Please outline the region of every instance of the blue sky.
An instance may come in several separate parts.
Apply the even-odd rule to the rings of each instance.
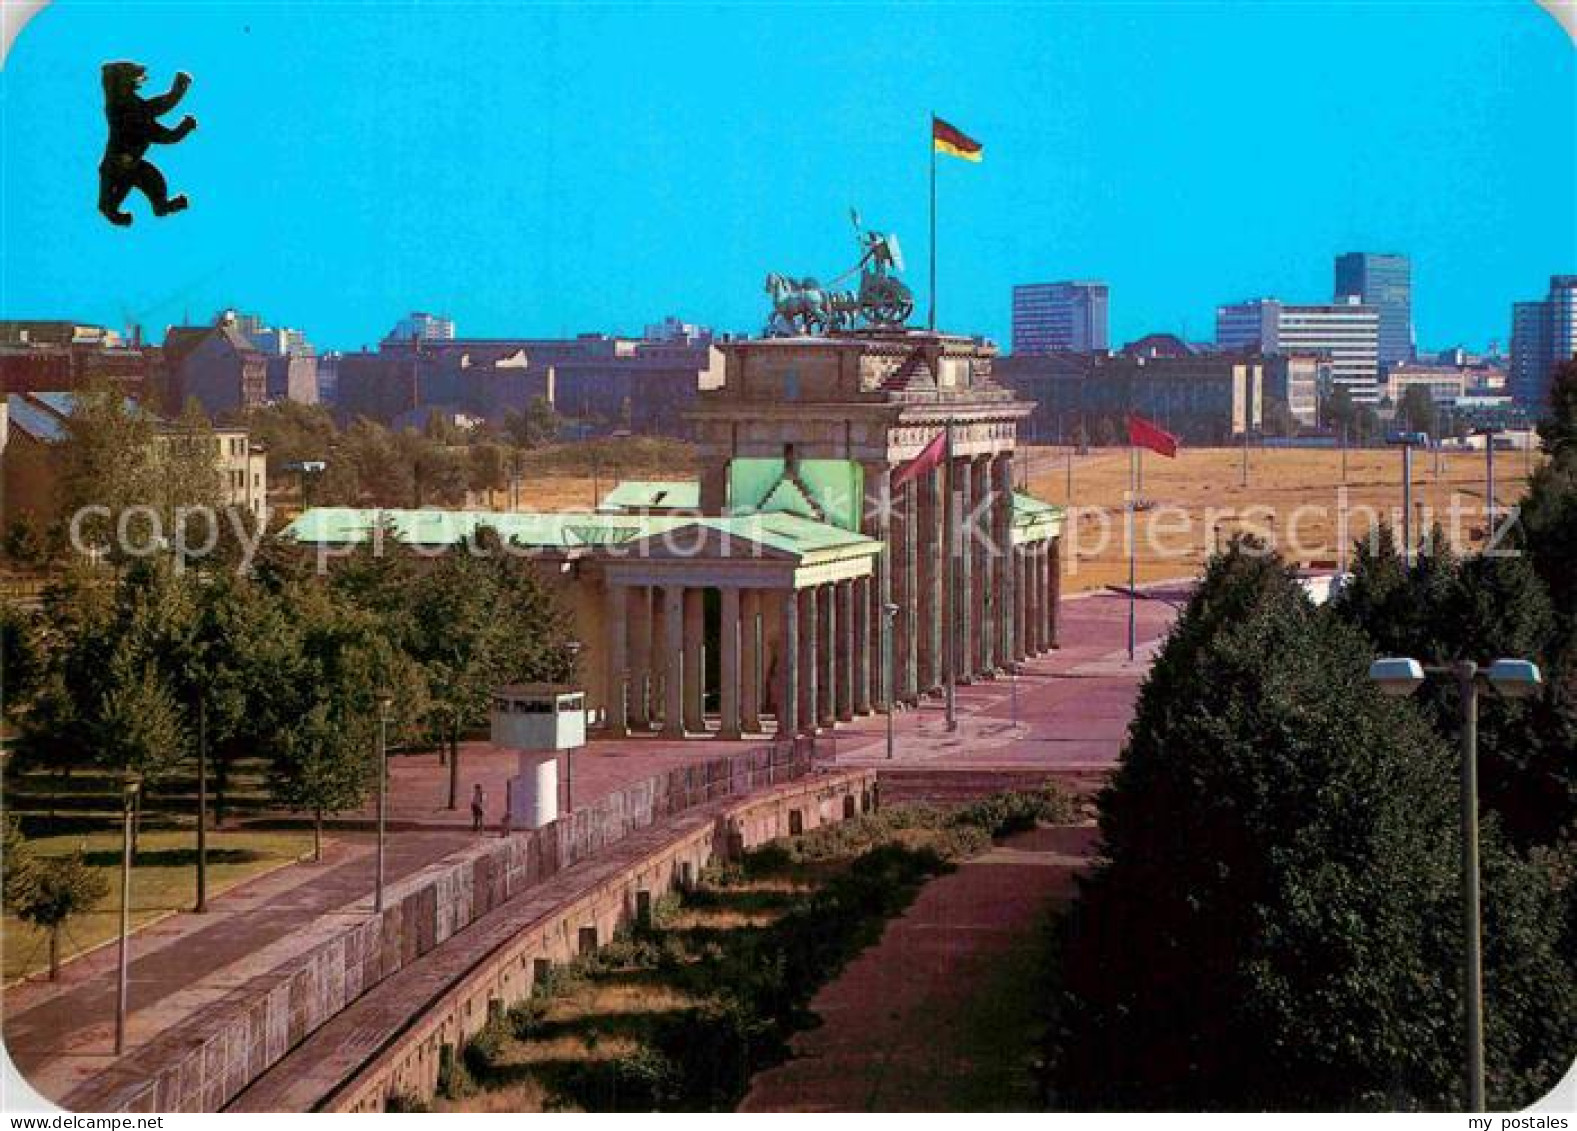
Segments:
[[[943,327],[1007,339],[1011,284],[1073,277],[1108,280],[1114,341],[1161,329],[1209,338],[1216,303],[1265,294],[1311,301],[1329,298],[1333,254],[1352,249],[1407,251],[1415,263],[1415,319],[1422,345],[1505,340],[1511,300],[1541,296],[1550,273],[1577,271],[1577,76],[1571,39],[1529,0],[1480,3],[661,4],[93,4],[54,3],[23,30],[0,76],[0,317],[60,316],[150,329],[236,304],[341,349],[373,342],[410,308],[449,312],[468,336],[634,330],[668,312],[738,330],[761,325],[766,271],[834,276],[855,259],[847,208],[901,236],[924,311],[929,111],[933,109],[986,144],[983,165],[942,161],[939,317]],[[134,228],[112,229],[93,208],[104,132],[97,67],[113,57],[143,61],[159,91],[183,68],[197,79],[182,109],[200,117],[199,133],[154,155],[192,211],[156,221],[136,197]]]

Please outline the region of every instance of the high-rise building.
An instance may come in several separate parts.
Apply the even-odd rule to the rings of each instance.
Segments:
[[[1326,304],[1287,304],[1271,297],[1217,307],[1216,344],[1223,350],[1257,349],[1267,355],[1296,354],[1328,358],[1332,388],[1346,388],[1355,403],[1374,405],[1380,400],[1378,350],[1380,318],[1377,310],[1352,298],[1345,302]]]
[[[1548,294],[1544,300],[1514,303],[1509,381],[1513,396],[1518,404],[1532,410],[1541,410],[1547,403],[1554,367],[1577,356],[1577,275],[1551,276]]]
[[[388,336],[388,339],[408,342],[412,340],[431,341],[446,341],[455,339],[455,324],[453,320],[443,316],[422,312],[413,312],[407,317],[400,319]]]
[[[1062,351],[1101,352],[1108,349],[1108,285],[1102,282],[1062,282],[1017,285],[1013,289],[1012,320],[1012,353],[1035,355]]]
[[[1378,358],[1381,366],[1413,360],[1414,346],[1411,307],[1411,265],[1408,256],[1391,253],[1351,252],[1336,257],[1334,273],[1334,298],[1339,303],[1355,295],[1363,305],[1375,308],[1379,315]]]

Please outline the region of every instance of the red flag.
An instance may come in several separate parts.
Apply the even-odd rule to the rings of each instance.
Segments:
[[[1180,441],[1177,437],[1150,421],[1136,414],[1130,413],[1127,418],[1128,431],[1130,444],[1147,448],[1169,458],[1175,458]]]
[[[947,436],[945,429],[935,437],[911,460],[894,473],[891,482],[891,487],[895,489],[902,486],[910,480],[928,472],[941,465],[946,457]]]

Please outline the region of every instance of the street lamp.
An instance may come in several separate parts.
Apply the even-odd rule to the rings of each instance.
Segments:
[[[1495,479],[1494,456],[1495,438],[1502,430],[1491,425],[1475,429],[1475,434],[1482,436],[1484,440],[1486,461],[1485,466],[1485,503],[1487,520],[1486,524],[1489,545],[1494,545],[1497,505],[1495,494]]]
[[[123,846],[118,954],[117,993],[114,1044],[114,1054],[118,1057],[124,1052],[129,982],[129,908],[131,893],[132,839],[134,812],[142,780],[137,774],[128,774],[123,781]]]
[[[1486,685],[1507,698],[1525,698],[1537,693],[1542,678],[1537,664],[1527,660],[1501,658],[1484,668],[1471,661],[1425,666],[1410,657],[1393,657],[1374,660],[1368,674],[1385,695],[1403,697],[1420,687],[1427,675],[1443,675],[1456,679],[1461,701],[1461,817],[1463,912],[1465,941],[1465,965],[1468,1111],[1485,1110],[1481,932],[1478,830],[1477,739],[1478,697],[1481,687]]]
[[[376,867],[374,913],[381,913],[384,907],[385,869],[385,852],[388,766],[387,755],[387,731],[393,696],[387,689],[380,689],[377,694],[379,717],[377,756],[377,826]]]
[[[885,626],[883,638],[884,692],[886,712],[886,758],[890,760],[894,757],[894,701],[893,641],[894,623],[901,607],[896,603],[888,602],[883,607]]]
[[[573,787],[572,768],[573,748],[565,748],[565,814],[573,814]],[[582,642],[577,639],[570,639],[564,644],[564,649],[569,659],[572,680],[577,668],[577,659],[583,647]]]

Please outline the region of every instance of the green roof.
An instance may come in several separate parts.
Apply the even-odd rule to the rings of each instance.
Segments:
[[[876,540],[840,527],[787,513],[773,512],[696,519],[699,524],[733,536],[750,540],[771,548],[801,555],[839,557],[848,555],[861,556],[879,552],[881,544]]]
[[[832,559],[878,553],[881,544],[858,533],[791,514],[769,513],[721,516],[670,514],[654,515],[576,512],[564,513],[422,510],[389,510],[325,507],[308,510],[286,528],[285,534],[307,544],[351,545],[368,541],[381,522],[389,522],[399,541],[424,546],[456,545],[470,538],[478,528],[491,527],[505,540],[532,549],[570,551],[615,546],[698,526],[803,558]]]
[[[390,523],[399,541],[419,545],[453,545],[470,538],[478,528],[492,527],[502,539],[529,547],[545,549],[572,549],[623,543],[691,523],[695,519],[686,516],[611,514],[583,512],[556,513],[338,508],[311,508],[288,526],[285,533],[305,543],[352,544],[366,541],[382,521]]]
[[[628,510],[696,510],[700,503],[700,485],[698,481],[645,481],[634,480],[620,482],[604,496],[598,507],[599,511]]]
[[[1048,503],[1021,492],[1015,492],[1013,498],[1013,540],[1018,543],[1037,541],[1057,536],[1061,531],[1066,508],[1058,505]]]
[[[781,457],[738,457],[729,462],[729,511],[736,514],[756,512],[786,512],[824,520],[849,530],[858,530],[861,524],[864,496],[863,467],[856,461],[832,459],[805,459],[796,461],[792,471]]]

